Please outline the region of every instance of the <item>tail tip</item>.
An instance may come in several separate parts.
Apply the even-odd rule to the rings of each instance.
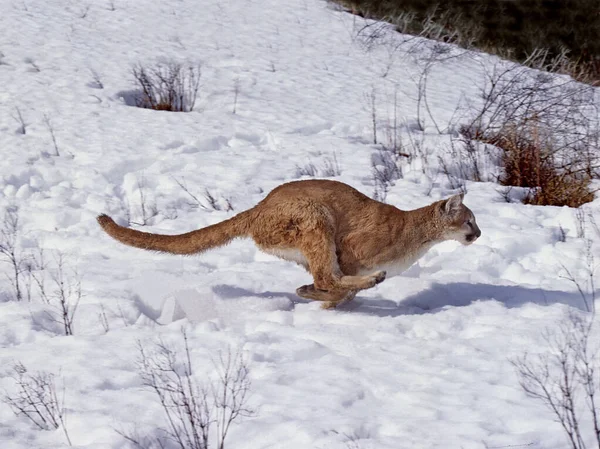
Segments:
[[[106,228],[107,226],[114,225],[115,223],[113,219],[107,215],[105,214],[100,214],[96,218],[101,227]]]

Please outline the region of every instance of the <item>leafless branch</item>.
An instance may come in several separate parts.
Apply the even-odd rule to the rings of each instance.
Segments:
[[[55,152],[55,156],[60,156],[59,148],[58,147],[55,132],[49,116],[45,113],[43,116],[43,120],[50,134],[53,144]]]
[[[92,87],[94,87],[100,89],[104,89],[104,85],[100,76],[94,69],[90,69],[90,73],[91,73],[93,79],[93,83]]]
[[[65,254],[56,250],[53,254],[53,263],[51,267],[47,265],[43,270],[39,270],[33,274],[33,278],[38,288],[38,293],[43,302],[51,306],[53,311],[48,313],[49,318],[54,322],[59,323],[63,328],[64,334],[68,336],[74,334],[74,320],[80,302],[83,296],[81,284],[81,278],[76,268],[69,266]],[[52,287],[48,287],[46,280],[46,273],[50,276]]]
[[[236,114],[237,110],[237,106],[238,98],[240,90],[240,80],[239,76],[235,78],[234,83],[234,93],[233,114]]]
[[[150,220],[158,214],[158,209],[156,203],[153,198],[149,197],[146,191],[146,179],[143,173],[137,180],[137,192],[139,196],[139,215],[140,221],[133,221],[131,215],[131,210],[128,200],[126,204],[128,211],[128,221],[132,224],[143,226],[150,224]]]
[[[296,164],[296,171],[295,176],[299,178],[304,176],[315,177],[332,177],[339,176],[341,172],[335,151],[331,156],[324,157],[323,166],[318,166],[314,163],[310,161],[302,166]]]
[[[0,258],[9,264],[10,268],[10,272],[8,279],[12,287],[15,298],[18,302],[24,299],[24,274],[29,271],[30,255],[26,253],[21,249],[19,240],[21,232],[19,217],[19,209],[15,206],[5,208],[0,230]]]
[[[12,116],[19,125],[19,129],[18,127],[17,132],[19,134],[25,135],[26,133],[27,123],[26,123],[21,111],[19,107],[15,107],[15,112]]]
[[[377,137],[377,106],[376,102],[377,96],[375,87],[372,87],[371,91],[364,94],[365,100],[368,106],[371,118],[372,131],[373,135],[373,144],[378,144]]]
[[[30,57],[28,57],[24,59],[25,60],[23,61],[31,66],[30,72],[40,72],[41,70],[40,68],[35,61]]]
[[[250,384],[249,371],[246,363],[240,353],[221,355],[215,365],[219,381],[208,385],[200,383],[194,371],[187,334],[183,331],[184,349],[183,359],[163,342],[158,342],[150,352],[140,343],[138,343],[139,354],[138,369],[144,385],[155,393],[165,413],[167,425],[159,430],[180,449],[209,449],[212,432],[211,427],[215,426],[215,442],[218,449],[225,449],[225,443],[229,429],[240,418],[253,415],[254,411],[247,406]],[[137,447],[142,447],[141,438],[123,435]],[[151,439],[162,448],[161,437]]]
[[[72,445],[66,425],[66,409],[64,405],[65,393],[64,385],[61,392],[57,391],[55,375],[44,371],[30,373],[22,363],[18,362],[13,367],[13,377],[18,390],[13,394],[6,393],[2,399],[5,404],[9,405],[16,416],[25,416],[40,430],[62,429],[69,446]]]
[[[578,290],[586,311],[589,312],[595,313],[596,288],[595,287],[595,272],[596,270],[594,254],[592,248],[593,241],[589,238],[585,240],[585,268],[586,274],[584,278],[578,277],[561,261],[560,264],[565,273],[564,275],[560,275],[561,278],[566,279],[573,283]]]
[[[555,328],[547,329],[543,335],[546,347],[542,353],[532,356],[526,355],[510,360],[518,376],[521,387],[529,396],[542,402],[553,414],[565,433],[572,449],[585,449],[586,445],[581,424],[582,419],[581,395],[585,400],[585,404],[594,428],[595,447],[600,448],[600,426],[597,401],[598,386],[598,351],[592,345],[591,337],[593,326],[593,319],[589,316],[582,316],[573,312]]]

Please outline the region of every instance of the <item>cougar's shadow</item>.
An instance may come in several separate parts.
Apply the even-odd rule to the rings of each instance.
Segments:
[[[461,307],[480,300],[497,300],[509,308],[519,307],[527,303],[545,305],[558,304],[566,304],[586,311],[586,306],[580,294],[560,291],[514,286],[483,284],[476,284],[461,282],[444,284],[436,283],[426,289],[397,302],[380,296],[373,298],[357,297],[353,303],[348,304],[343,308],[347,310],[372,314],[380,316],[392,316],[431,313],[436,312],[447,306]]]
[[[212,286],[212,290],[223,300],[234,299],[245,297],[255,297],[268,299],[279,298],[286,298],[294,303],[301,302],[310,302],[305,300],[290,292],[276,292],[272,291],[256,292],[238,286],[223,284]]]
[[[476,301],[494,300],[500,302],[509,308],[519,307],[528,303],[541,305],[566,304],[586,311],[586,307],[580,294],[539,288],[529,288],[521,286],[515,286],[484,284],[475,284],[462,282],[444,284],[436,283],[418,293],[396,301],[381,296],[367,297],[359,295],[352,301],[337,307],[339,311],[363,313],[375,315],[383,317],[432,313],[440,312],[446,306],[458,307],[467,306]],[[212,288],[224,300],[245,297],[256,297],[270,299],[281,297],[287,298],[294,304],[314,302],[299,297],[291,292],[276,292],[272,291],[256,292],[240,287],[229,285],[219,285]],[[600,290],[595,295],[600,297]]]

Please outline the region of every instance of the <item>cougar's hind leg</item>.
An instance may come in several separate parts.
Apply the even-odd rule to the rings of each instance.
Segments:
[[[349,302],[353,300],[357,293],[357,291],[355,290],[351,290],[346,293],[346,295],[340,300],[330,301],[324,302],[321,306],[322,309],[332,309]]]
[[[337,259],[336,249],[332,232],[326,229],[315,229],[310,233],[304,234],[300,247],[308,262],[309,268],[314,280],[314,286],[316,290],[335,291],[361,290],[371,288],[380,283],[384,280],[386,275],[385,271],[378,271],[368,275],[360,276],[352,276],[344,275],[340,269]]]
[[[350,301],[356,296],[357,292],[356,290],[345,290],[329,291],[319,290],[314,287],[314,283],[309,285],[304,285],[296,290],[298,296],[308,299],[319,301],[324,301],[320,308],[327,309],[331,309]]]
[[[328,221],[329,217],[325,212],[311,229],[302,233],[302,238],[298,245],[308,263],[309,270],[314,280],[313,284],[303,286],[297,289],[297,294],[302,297],[324,302],[322,308],[332,308],[346,301],[353,299],[357,291],[370,288],[383,281],[386,274],[383,270],[364,276],[352,276],[344,275],[339,266],[337,256],[332,222]]]
[[[344,300],[350,291],[351,290],[323,290],[315,288],[314,284],[300,286],[296,291],[299,297],[319,301],[330,301],[335,302]]]

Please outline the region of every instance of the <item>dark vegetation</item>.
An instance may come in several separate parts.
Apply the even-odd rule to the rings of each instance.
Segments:
[[[478,48],[487,52],[520,62],[526,62],[534,55],[539,63],[539,56],[543,54],[544,68],[569,74],[578,80],[592,84],[600,85],[600,3],[596,0],[448,0],[441,2],[434,0],[332,0],[355,14],[392,23],[400,32],[453,42],[461,46]]]

